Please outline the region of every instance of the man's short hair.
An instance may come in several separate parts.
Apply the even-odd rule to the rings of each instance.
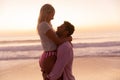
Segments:
[[[64,29],[68,31],[68,35],[66,36],[71,36],[73,34],[74,30],[75,30],[73,25],[69,22],[68,21],[64,21],[64,25],[67,25],[64,27],[66,28]]]

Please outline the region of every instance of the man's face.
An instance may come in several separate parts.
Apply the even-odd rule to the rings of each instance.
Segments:
[[[65,26],[67,25],[63,24],[61,26],[57,27],[57,33],[59,37],[66,37],[67,35],[67,31],[65,30]]]

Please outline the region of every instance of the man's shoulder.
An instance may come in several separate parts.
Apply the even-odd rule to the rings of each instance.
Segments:
[[[70,42],[67,41],[63,43],[58,47],[62,48],[60,47],[65,48],[71,47],[71,46]]]
[[[58,48],[58,54],[64,55],[68,55],[67,56],[72,54],[73,50],[72,46],[71,46],[70,42],[65,42],[61,44]]]

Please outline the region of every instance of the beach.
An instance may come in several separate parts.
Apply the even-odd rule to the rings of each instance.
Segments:
[[[76,80],[120,80],[120,57],[76,57],[75,59],[74,57],[73,68],[73,75],[74,75]],[[4,61],[0,61],[0,80],[43,80],[42,77],[41,71],[40,70],[38,61],[40,60],[37,59],[29,59],[25,60],[14,60]]]
[[[73,43],[74,58],[73,65],[73,75],[75,76],[75,80],[120,80],[120,34],[118,33],[113,33],[113,35],[109,35],[112,33],[100,34],[96,34],[98,33],[94,34],[78,34],[78,36],[74,36]],[[43,80],[42,77],[41,71],[39,65],[39,60],[38,58],[42,55],[43,51],[43,49],[41,43],[38,38],[25,36],[18,36],[20,37],[16,36],[8,39],[4,39],[0,41],[0,80]]]

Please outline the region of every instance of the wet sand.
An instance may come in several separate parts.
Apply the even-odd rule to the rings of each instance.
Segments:
[[[73,67],[73,73],[76,79],[77,80],[120,80],[120,57],[81,57],[77,58],[74,58]],[[38,59],[32,59],[30,60],[16,60],[4,61],[0,61],[0,80],[43,80],[42,77],[38,62]]]

